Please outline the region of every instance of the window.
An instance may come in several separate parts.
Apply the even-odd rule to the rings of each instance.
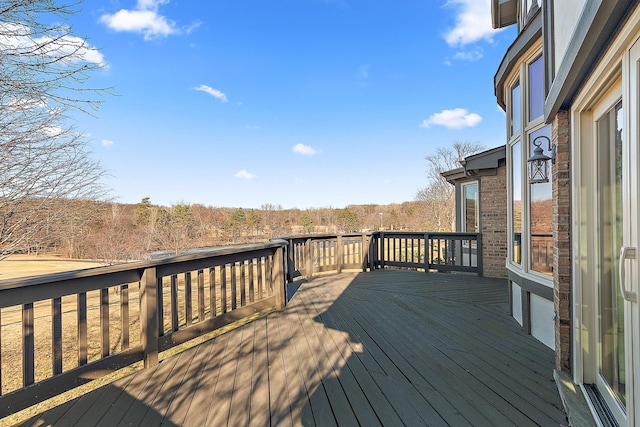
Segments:
[[[553,245],[552,186],[551,182],[533,183],[529,181],[529,166],[527,160],[531,157],[536,146],[540,145],[545,156],[552,157],[551,142],[551,126],[544,124],[543,119],[545,93],[544,74],[544,61],[539,46],[518,68],[510,86],[508,104],[509,132],[509,148],[508,152],[510,196],[509,205],[510,263],[524,272],[532,272],[548,275],[552,275]],[[553,166],[549,160],[548,166],[551,170]]]
[[[548,274],[552,273],[553,236],[552,209],[552,183],[550,182],[538,183],[529,183],[530,203],[530,245],[531,269],[543,273]],[[533,155],[533,151],[536,147],[534,141],[538,142],[543,150],[543,154],[549,157],[552,155],[549,144],[546,142],[551,140],[551,126],[547,125],[529,134],[529,156]]]
[[[517,264],[521,264],[522,221],[522,169],[520,159],[522,158],[520,141],[511,146],[511,160],[513,158],[511,170],[511,186],[512,190],[511,211],[512,246],[511,260]]]
[[[539,58],[529,64],[528,68],[529,86],[529,92],[528,90],[529,100],[528,104],[529,110],[529,123],[543,114],[544,102],[544,72],[542,55]]]
[[[521,111],[520,107],[521,101],[520,86],[520,82],[518,80],[514,85],[511,90],[511,94],[510,125],[510,137],[520,133]]]
[[[463,205],[464,219],[463,230],[464,232],[477,233],[479,232],[479,215],[478,182],[467,184],[463,184]]]

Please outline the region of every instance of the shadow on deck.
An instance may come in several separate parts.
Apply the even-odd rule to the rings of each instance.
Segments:
[[[567,423],[552,378],[554,352],[524,333],[507,312],[507,281],[458,275],[389,270],[379,270],[369,273],[350,273],[320,277],[301,285],[284,311],[272,314],[166,360],[151,370],[139,372],[37,416],[23,425],[176,425],[180,426],[223,425],[358,425],[549,426]]]

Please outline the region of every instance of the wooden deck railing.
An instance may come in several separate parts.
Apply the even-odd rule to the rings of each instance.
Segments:
[[[287,242],[275,241],[269,243],[216,249],[202,253],[128,264],[0,282],[0,305],[2,316],[0,379],[3,393],[0,397],[0,418],[47,399],[67,390],[142,360],[146,368],[158,364],[158,353],[257,312],[271,308],[282,309],[285,304],[284,254]],[[9,383],[21,375],[23,381],[17,386]]]
[[[299,276],[310,278],[315,274],[325,272],[340,272],[345,269],[374,269],[391,267],[446,272],[469,272],[482,275],[482,251],[477,249],[482,246],[481,233],[432,233],[410,232],[377,232],[369,234],[318,235],[282,237],[289,242],[288,247],[287,277],[289,282]]]
[[[285,237],[262,244],[232,246],[168,258],[21,279],[0,281],[0,414],[1,418],[75,387],[140,361],[148,368],[158,364],[159,353],[228,324],[265,310],[285,308],[286,300],[286,284],[300,275],[311,279],[315,274],[355,269],[364,271],[390,267],[411,269],[473,272],[482,275],[481,238],[480,234],[380,232],[366,234],[318,235]]]

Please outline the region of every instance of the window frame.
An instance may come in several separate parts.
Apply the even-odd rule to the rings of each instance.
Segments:
[[[507,103],[506,125],[507,137],[507,159],[508,169],[507,192],[508,196],[507,211],[507,232],[510,240],[516,231],[514,227],[514,167],[516,160],[520,168],[520,172],[521,216],[520,264],[514,260],[515,245],[511,240],[508,246],[508,257],[506,261],[507,269],[514,272],[523,277],[528,277],[538,283],[551,287],[553,286],[553,276],[532,269],[531,252],[531,191],[528,176],[528,167],[527,160],[530,154],[530,135],[547,126],[543,113],[529,121],[530,109],[530,83],[529,66],[542,57],[544,62],[542,42],[536,42],[531,47],[521,58],[518,65],[514,68],[509,78],[505,80],[504,93],[508,96]],[[513,120],[514,106],[512,98],[513,90],[518,84],[520,88],[520,95],[519,114],[520,128],[518,132],[513,132]],[[520,143],[520,159],[513,159],[513,147]]]
[[[461,199],[461,211],[463,220],[462,221],[461,228],[463,232],[472,233],[480,233],[481,226],[480,221],[480,182],[477,180],[462,183],[460,187]],[[468,225],[467,216],[467,196],[466,192],[467,188],[471,187],[476,186],[475,211],[475,222],[477,229],[473,231],[467,230],[467,223]]]

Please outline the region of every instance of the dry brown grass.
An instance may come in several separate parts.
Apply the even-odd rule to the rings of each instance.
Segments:
[[[99,262],[87,260],[75,260],[65,259],[55,255],[40,255],[42,256],[16,254],[8,257],[0,262],[0,280],[39,275],[90,268],[101,266],[105,264]]]

